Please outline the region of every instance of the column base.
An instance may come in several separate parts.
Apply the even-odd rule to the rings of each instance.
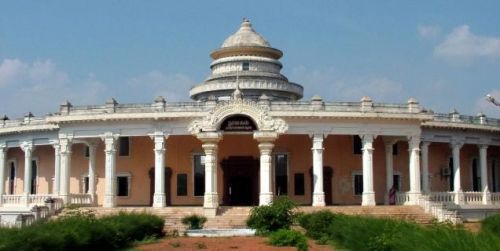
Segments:
[[[268,205],[272,203],[273,199],[273,193],[269,193],[271,192],[267,193],[260,193],[259,198],[259,204],[260,206],[264,205]]]
[[[27,207],[29,207],[29,194],[25,194],[21,197],[20,201],[22,206],[23,205]]]
[[[313,199],[312,206],[317,207],[324,207],[326,205],[325,200],[325,196],[324,192],[319,192],[321,193],[313,193]]]
[[[163,194],[159,194],[155,193],[153,196],[153,207],[156,208],[161,208],[166,206],[166,198],[164,192]]]
[[[65,205],[66,205],[70,203],[70,200],[69,195],[65,195],[61,194],[58,196],[62,201],[64,206]]]
[[[204,202],[203,207],[206,208],[213,208],[217,209],[219,205],[218,200],[218,194],[216,193],[205,193],[204,196]]]
[[[103,207],[108,208],[112,208],[116,207],[116,199],[115,195],[104,195],[104,198]]]
[[[464,204],[465,198],[465,197],[462,191],[457,191],[456,193],[455,191],[454,202],[456,205],[460,205]]]
[[[411,192],[411,191],[407,193],[408,195],[409,200],[404,204],[413,205],[418,205],[418,202],[421,196],[421,193],[419,192]]]
[[[491,194],[487,186],[483,192],[482,201],[483,206],[484,205],[490,205],[491,203]]]
[[[375,206],[376,204],[375,197],[375,193],[373,192],[363,192],[362,195],[362,206]]]

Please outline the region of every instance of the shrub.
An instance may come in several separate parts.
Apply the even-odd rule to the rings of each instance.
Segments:
[[[273,245],[274,246],[292,246],[297,247],[299,251],[304,251],[308,250],[307,238],[301,233],[297,231],[293,230],[282,229],[270,234],[269,239],[269,244]]]
[[[307,235],[313,239],[318,240],[325,236],[327,232],[329,224],[334,221],[335,216],[332,212],[327,210],[317,212],[308,214],[304,214],[298,217],[298,221],[301,227],[307,230]]]
[[[280,229],[289,229],[293,222],[295,218],[295,214],[294,210],[296,207],[295,203],[291,201],[291,200],[284,196],[280,196],[274,201],[269,205],[261,206],[252,208],[249,218],[247,220],[247,225],[257,231],[257,234],[267,234],[276,231]]]
[[[187,216],[181,219],[182,224],[187,225],[188,225],[188,229],[202,229],[204,224],[207,220],[207,218],[203,216],[200,216],[195,214],[193,215]]]
[[[500,214],[495,214],[484,219],[482,222],[481,226],[483,231],[488,231],[498,236],[500,236]]]
[[[0,229],[0,250],[20,250],[18,251],[30,250],[119,250],[130,245],[134,241],[139,241],[147,238],[163,236],[164,221],[160,217],[144,214],[127,214],[123,213],[118,215],[105,217],[101,219],[97,219],[92,216],[83,216],[79,215],[62,217],[58,219],[44,222],[38,222],[30,226],[17,229]],[[124,222],[118,224],[118,220]],[[130,227],[125,225],[130,223]]]

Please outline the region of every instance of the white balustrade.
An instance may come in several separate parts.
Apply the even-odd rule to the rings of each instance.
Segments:
[[[483,194],[482,192],[464,192],[464,203],[467,205],[480,205],[482,204]]]
[[[407,204],[410,200],[410,195],[408,193],[404,192],[398,192],[396,195],[396,204],[399,205],[403,205]]]
[[[455,197],[455,193],[451,192],[433,192],[429,193],[429,200],[435,202],[448,204],[452,204],[454,201]]]
[[[20,199],[24,196],[18,195],[2,195],[2,204],[5,206],[14,205],[18,205],[22,204],[22,199]]]
[[[79,205],[91,205],[92,203],[92,198],[90,194],[72,194],[68,197],[70,197],[70,204]]]
[[[500,193],[498,192],[494,192],[496,193],[491,193],[491,203],[496,205],[500,205]]]
[[[430,214],[436,218],[439,222],[450,222],[454,224],[458,224],[462,223],[462,219],[458,216],[457,212],[447,209],[444,203],[432,201],[431,196],[427,195],[422,195],[419,199],[418,201],[418,205],[423,208],[425,212]]]

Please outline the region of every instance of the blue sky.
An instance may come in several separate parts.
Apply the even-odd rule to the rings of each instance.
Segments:
[[[250,18],[255,29],[275,47],[283,51],[283,73],[292,81],[305,86],[305,100],[317,93],[329,101],[358,101],[365,95],[371,96],[375,102],[401,103],[414,96],[426,108],[445,113],[455,108],[461,113],[473,115],[480,111],[500,119],[500,109],[484,102],[484,94],[491,93],[500,100],[500,1],[188,1],[1,1],[0,8],[0,115],[5,114],[12,118],[20,117],[29,111],[39,115],[57,111],[59,104],[68,98],[74,105],[103,104],[110,96],[122,103],[135,103],[150,102],[159,94],[171,101],[189,100],[188,91],[190,87],[202,82],[209,74],[210,52],[220,46],[225,38],[237,30],[243,17]]]

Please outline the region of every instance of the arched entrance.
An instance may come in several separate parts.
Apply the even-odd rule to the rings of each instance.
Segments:
[[[169,167],[165,167],[165,189],[166,203],[167,205],[171,205],[171,190],[170,192],[171,183],[172,169]],[[149,203],[151,207],[153,204],[153,199],[155,183],[155,172],[154,167],[149,168],[150,187],[150,201]]]

